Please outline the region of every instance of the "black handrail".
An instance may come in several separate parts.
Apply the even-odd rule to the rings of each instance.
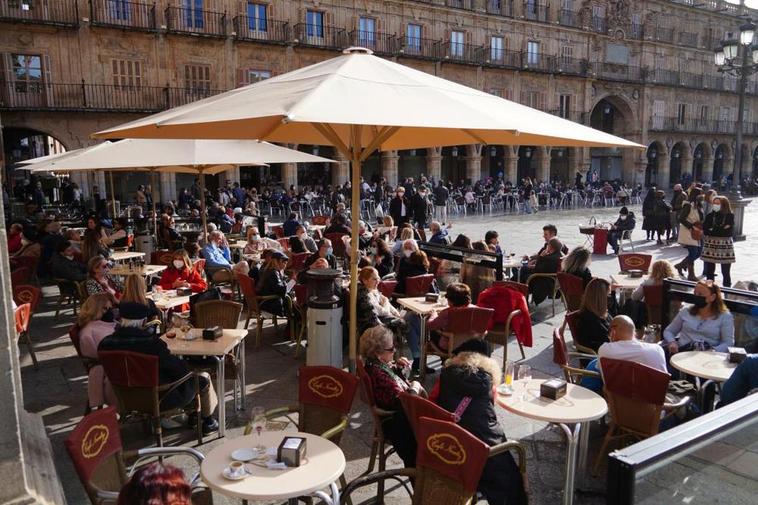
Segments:
[[[471,263],[480,266],[489,267],[495,269],[496,280],[503,280],[503,258],[502,253],[497,253],[486,251],[480,251],[466,248],[462,248],[448,245],[434,244],[427,242],[418,242],[419,249],[431,256],[461,263]]]

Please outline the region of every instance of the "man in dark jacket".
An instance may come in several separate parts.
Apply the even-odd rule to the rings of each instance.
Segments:
[[[628,232],[631,237],[632,230],[636,227],[636,222],[634,213],[629,211],[627,207],[622,207],[619,212],[619,217],[612,227],[608,234],[608,242],[615,254],[619,254],[619,241],[625,232]]]
[[[98,346],[98,351],[129,351],[158,357],[159,381],[161,385],[172,383],[187,375],[190,371],[185,362],[178,357],[171,354],[165,342],[150,332],[144,329],[144,325],[149,315],[147,306],[138,303],[124,302],[119,305],[119,312],[122,320],[114,333],[104,338]],[[217,396],[206,373],[199,376],[202,423],[202,430],[205,435],[218,430],[218,422],[213,418],[212,414],[218,403]],[[161,403],[161,407],[165,409],[176,408],[185,406],[192,402],[194,397],[194,389],[191,381],[186,381],[167,395]],[[193,426],[192,419],[188,425]]]
[[[52,278],[63,279],[70,281],[77,282],[85,280],[87,276],[87,270],[86,265],[75,260],[75,250],[72,246],[70,241],[64,240],[58,244],[56,251],[51,258],[48,271]]]
[[[559,239],[553,237],[547,243],[546,247],[524,267],[520,271],[519,276],[520,282],[527,283],[529,276],[534,273],[557,273],[560,267],[561,261],[561,252],[563,245]],[[540,303],[552,294],[554,281],[553,279],[545,278],[538,278],[529,283],[529,291],[535,304]]]
[[[394,222],[394,226],[399,226],[404,223],[410,222],[411,209],[409,207],[409,203],[405,196],[405,188],[399,185],[396,191],[396,196],[391,200],[390,205],[389,212]]]
[[[449,196],[449,191],[442,180],[440,180],[434,190],[435,218],[439,220],[443,225],[447,223],[448,218],[447,213],[447,203]]]
[[[276,251],[271,254],[267,267],[259,273],[259,282],[256,287],[257,294],[260,296],[275,296],[279,298],[266,300],[260,303],[260,308],[265,311],[280,316],[287,316],[290,314],[291,302],[287,295],[289,290],[284,272],[288,259],[286,255],[280,251]]]
[[[417,228],[422,229],[426,227],[427,215],[427,209],[426,188],[421,186],[411,199],[411,204],[413,211],[413,220]]]

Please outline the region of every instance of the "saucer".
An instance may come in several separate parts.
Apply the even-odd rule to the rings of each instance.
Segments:
[[[231,453],[231,458],[236,461],[245,462],[250,461],[254,459],[258,456],[258,451],[254,449],[241,448],[236,450]]]
[[[222,472],[222,475],[226,478],[230,480],[235,480],[233,481],[241,480],[247,477],[252,474],[246,469],[248,468],[244,467],[244,471],[239,474],[233,474],[230,467],[225,467]]]

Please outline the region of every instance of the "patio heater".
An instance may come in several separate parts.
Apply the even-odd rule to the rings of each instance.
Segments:
[[[343,368],[343,327],[342,322],[343,310],[342,301],[337,291],[336,283],[342,276],[340,271],[332,269],[308,270],[306,275],[308,291],[307,302],[307,341],[306,364],[310,366],[330,366],[338,368]]]

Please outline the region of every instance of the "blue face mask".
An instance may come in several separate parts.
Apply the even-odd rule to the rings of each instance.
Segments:
[[[330,246],[327,250],[327,255],[332,255],[333,253],[333,248],[331,247]]]

